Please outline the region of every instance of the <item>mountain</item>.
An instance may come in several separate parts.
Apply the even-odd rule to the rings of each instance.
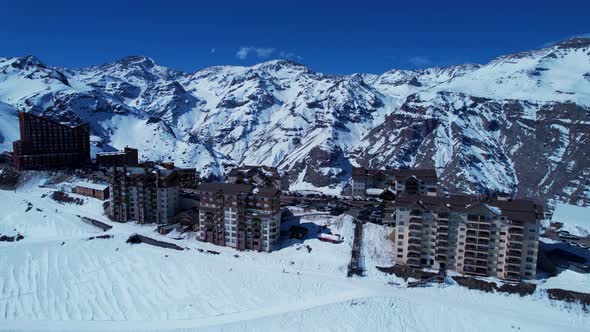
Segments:
[[[34,57],[0,58],[0,116],[16,126],[16,109],[45,115],[66,123],[90,122],[92,128],[93,151],[118,149],[126,145],[139,147],[143,159],[173,159],[177,164],[198,167],[204,175],[220,176],[235,165],[248,164],[274,165],[289,172],[293,189],[318,189],[332,193],[349,190],[350,172],[354,165],[377,167],[435,167],[444,184],[452,190],[475,192],[497,190],[556,201],[590,206],[590,39],[575,38],[542,49],[501,56],[484,65],[471,64],[413,70],[392,70],[382,74],[329,75],[316,72],[301,64],[285,60],[273,60],[249,67],[217,66],[189,73],[166,68],[143,56],[131,56],[112,63],[80,69],[70,69],[47,66]],[[14,135],[9,126],[0,126],[0,144],[6,149]]]

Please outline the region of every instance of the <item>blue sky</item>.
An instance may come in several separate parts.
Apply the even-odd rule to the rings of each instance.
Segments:
[[[414,68],[470,62],[485,63],[497,55],[541,47],[553,41],[590,33],[590,1],[402,1],[255,1],[110,1],[21,1],[3,2],[0,23],[0,56],[36,55],[47,64],[74,67],[104,63],[129,55],[147,55],[163,65],[187,71],[194,71],[208,66],[222,64],[247,65],[275,58],[288,58],[306,64],[315,70],[328,73],[381,72],[395,68]]]

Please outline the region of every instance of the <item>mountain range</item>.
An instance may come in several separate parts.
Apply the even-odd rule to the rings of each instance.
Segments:
[[[411,70],[393,70],[380,74],[329,75],[316,72],[304,65],[286,60],[273,60],[249,67],[233,66],[216,66],[189,73],[161,66],[148,57],[130,56],[114,62],[85,68],[64,68],[47,65],[34,56],[0,58],[0,150],[12,150],[11,141],[18,139],[18,111],[34,112],[68,124],[90,122],[92,151],[110,151],[128,146],[139,148],[143,160],[173,160],[177,165],[197,167],[202,176],[220,177],[236,165],[269,164],[289,173],[292,189],[315,189],[330,193],[349,191],[352,166],[435,168],[443,184],[452,191],[476,193],[490,190],[508,192],[520,197],[537,197],[552,204],[558,201],[590,206],[590,39],[574,38],[541,49],[500,56],[483,65],[472,64]]]

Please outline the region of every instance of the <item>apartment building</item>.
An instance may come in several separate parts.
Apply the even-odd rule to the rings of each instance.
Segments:
[[[352,196],[366,196],[367,190],[376,189],[389,189],[398,194],[404,193],[413,195],[414,194],[436,196],[441,194],[441,188],[438,184],[437,172],[433,169],[369,169],[361,167],[354,167],[352,171]]]
[[[399,195],[394,203],[396,224],[394,231],[390,236],[394,243],[395,262],[417,268],[449,269],[474,276],[491,276],[509,280],[535,279],[536,271],[540,222],[543,217],[543,207],[530,200],[511,200],[500,197],[496,198],[461,195],[454,195],[447,197],[437,197],[422,195]]]
[[[199,207],[199,229],[197,233],[197,240],[213,243],[222,246],[227,246],[242,250],[248,249],[268,252],[278,249],[278,242],[280,235],[280,191],[272,187],[263,187],[257,188],[248,184],[220,183],[203,183],[197,190],[200,196]]]
[[[90,162],[90,146],[89,133],[90,129],[87,123],[81,124],[73,127],[67,126],[55,121],[29,113],[21,112],[19,114],[20,140],[13,142],[13,156],[16,167],[20,169],[36,169],[56,167],[73,167],[82,165]]]
[[[121,222],[136,221],[142,224],[152,223],[163,224],[169,223],[178,211],[179,201],[179,190],[177,173],[173,170],[137,167],[112,167],[109,171],[110,183],[109,187],[110,195],[110,205],[108,211],[108,215],[112,220]]]
[[[124,167],[122,166],[133,167],[138,166],[139,161],[138,154],[138,150],[130,147],[125,147],[122,151],[110,152],[103,152],[97,153],[96,158],[96,162],[101,169],[105,168],[116,167]]]
[[[263,166],[242,166],[232,169],[227,175],[227,182],[232,183],[240,183],[251,184],[256,186],[273,187],[277,189],[286,191],[289,190],[289,183],[288,174],[284,171],[282,175],[275,167]]]
[[[160,164],[164,168],[170,170],[175,170],[178,176],[179,180],[179,186],[182,188],[194,188],[197,184],[199,179],[197,175],[196,168],[179,167],[175,166],[174,162],[164,162]]]

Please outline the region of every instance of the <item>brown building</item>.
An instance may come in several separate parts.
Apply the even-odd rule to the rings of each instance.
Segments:
[[[168,170],[175,170],[178,176],[179,182],[179,186],[182,188],[195,188],[198,182],[198,176],[197,178],[196,168],[178,167],[175,166],[174,162],[162,162],[161,165],[164,168]]]
[[[223,246],[229,246],[241,250],[249,249],[268,252],[278,249],[280,233],[280,191],[275,188],[256,188],[247,184],[213,183],[200,184],[198,190],[200,198],[199,207],[199,229],[197,233],[198,240],[212,243]]]
[[[56,167],[73,167],[82,165],[90,162],[90,154],[89,125],[86,123],[71,127],[59,123],[55,121],[28,113],[22,112],[19,115],[20,140],[13,142],[13,152],[15,164],[19,169],[36,169]]]
[[[369,169],[361,167],[354,167],[352,170],[352,196],[365,196],[368,189],[389,189],[398,194],[404,193],[407,194],[419,194],[423,195],[436,196],[442,194],[442,189],[438,184],[438,178],[435,169]]]
[[[97,153],[96,158],[96,162],[100,168],[120,167],[127,166],[131,167],[138,166],[138,150],[133,148],[125,147],[122,151],[110,152],[103,152]]]
[[[480,276],[491,276],[509,280],[535,279],[536,271],[540,222],[543,217],[543,207],[530,200],[508,200],[486,197],[459,195],[440,197],[414,195],[408,196],[397,196],[395,204],[396,227],[390,237],[394,242],[395,262],[418,268],[451,269],[462,273]]]
[[[179,197],[178,176],[174,170],[170,170],[155,168],[127,167],[114,167],[109,170],[110,184],[110,203],[108,215],[112,220],[121,222],[136,221],[142,224],[147,223],[167,224],[178,213]]]
[[[288,174],[281,174],[275,167],[263,166],[243,166],[232,169],[227,175],[227,183],[249,184],[264,187],[273,187],[279,190],[285,191],[289,190],[289,183]]]
[[[102,184],[86,182],[75,182],[75,193],[77,194],[95,198],[102,200],[107,200],[109,197],[109,184]]]

